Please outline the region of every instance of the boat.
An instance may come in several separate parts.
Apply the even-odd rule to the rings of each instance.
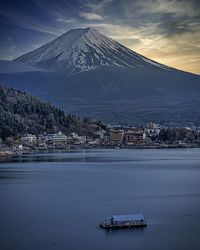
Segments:
[[[143,215],[141,214],[131,214],[129,215],[112,215],[112,216],[105,219],[104,220],[104,221],[99,224],[100,227],[107,230],[111,229],[115,229],[132,228],[142,228],[147,227],[147,223]]]

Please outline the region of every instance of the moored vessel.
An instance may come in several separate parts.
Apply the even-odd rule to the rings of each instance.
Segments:
[[[140,228],[147,227],[147,223],[143,215],[141,214],[132,214],[130,215],[112,215],[111,217],[107,218],[102,222],[98,225],[102,228],[107,229],[115,229],[132,228]]]

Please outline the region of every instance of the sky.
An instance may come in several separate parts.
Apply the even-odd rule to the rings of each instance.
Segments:
[[[7,60],[11,60],[25,53],[35,49],[48,42],[71,29],[78,28],[94,27],[129,48],[149,58],[172,67],[193,73],[200,74],[200,0],[0,0],[0,59]]]

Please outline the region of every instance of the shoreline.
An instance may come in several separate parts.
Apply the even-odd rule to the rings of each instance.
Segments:
[[[0,159],[5,158],[9,158],[13,156],[13,152],[9,150],[5,150],[7,151],[0,151]]]
[[[45,153],[52,152],[50,153],[63,152],[61,151],[66,152],[76,150],[105,149],[142,149],[183,149],[200,148],[200,145],[196,145],[195,144],[191,145],[122,145],[118,146],[114,145],[105,145],[95,146],[79,145],[70,147],[62,148],[32,148],[24,150],[14,150],[10,149],[4,150],[0,150],[0,158],[1,160],[5,158],[11,158],[17,156],[35,153]]]

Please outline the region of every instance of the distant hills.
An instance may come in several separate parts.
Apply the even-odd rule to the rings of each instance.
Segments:
[[[61,131],[66,133],[73,132],[77,132],[80,134],[88,135],[92,135],[102,126],[101,122],[93,120],[86,118],[80,118],[76,116],[72,115],[66,115],[62,110],[57,108],[53,106],[49,103],[42,101],[38,98],[24,92],[18,91],[6,86],[0,85],[0,138],[5,138],[11,136],[16,136],[27,133],[37,134],[45,132],[50,133]]]
[[[67,112],[83,116],[95,117],[109,123],[128,123],[139,124],[151,121],[162,123],[168,125],[200,125],[200,76],[185,72],[160,64],[145,57],[129,49],[92,28],[70,30],[61,36],[41,47],[18,58],[11,62],[0,62],[0,81],[5,84],[11,85],[15,88],[27,91],[48,101],[50,101]],[[6,67],[2,66],[6,63]]]

